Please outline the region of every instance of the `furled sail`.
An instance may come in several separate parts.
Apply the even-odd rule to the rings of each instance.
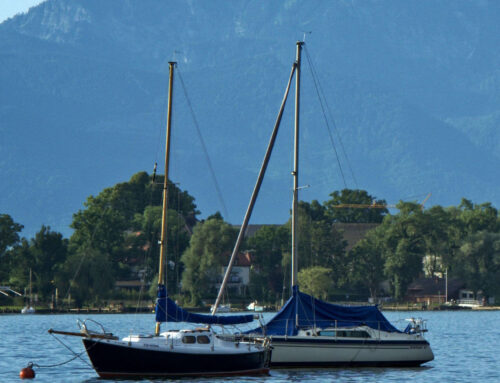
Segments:
[[[183,309],[167,296],[166,286],[162,285],[159,285],[158,290],[158,297],[156,305],[156,322],[185,322],[205,324],[232,325],[252,322],[254,318],[252,314],[246,315],[240,315],[220,316],[191,313]]]

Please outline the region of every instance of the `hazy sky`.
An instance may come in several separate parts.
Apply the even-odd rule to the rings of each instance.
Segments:
[[[0,22],[2,22],[6,19],[15,15],[18,13],[22,13],[26,12],[29,8],[38,4],[44,0],[0,0]]]

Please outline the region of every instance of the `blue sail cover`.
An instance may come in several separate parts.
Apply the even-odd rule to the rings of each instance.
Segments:
[[[256,333],[270,335],[297,335],[299,329],[318,327],[322,328],[329,327],[350,327],[362,325],[366,325],[372,328],[390,332],[400,332],[387,320],[376,306],[346,306],[331,304],[320,300],[299,291],[298,286],[294,286],[292,296],[275,316],[262,328],[257,328],[246,333]]]
[[[253,315],[239,315],[223,316],[207,315],[191,313],[181,308],[167,296],[166,286],[162,285],[158,285],[158,297],[156,305],[156,322],[185,322],[207,324],[230,325],[246,323],[253,321]]]

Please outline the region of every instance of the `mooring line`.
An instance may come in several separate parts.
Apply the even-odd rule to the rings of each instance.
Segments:
[[[81,356],[87,351],[85,350],[79,353],[74,352],[74,351],[57,337],[53,334],[51,334],[58,342],[71,352],[74,356],[68,360],[58,363],[50,365],[42,365],[30,361],[28,364],[28,367],[35,366],[33,367],[42,368],[51,368],[61,366],[65,364],[69,363],[78,358],[81,360],[91,368],[93,367],[85,360]]]

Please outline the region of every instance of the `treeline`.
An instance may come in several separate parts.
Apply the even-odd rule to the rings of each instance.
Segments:
[[[425,210],[416,202],[399,202],[398,213],[391,215],[386,208],[365,207],[369,205],[385,205],[385,200],[376,200],[364,190],[345,190],[331,193],[329,201],[300,202],[299,207],[299,283],[302,290],[326,299],[349,295],[376,297],[387,293],[398,299],[403,299],[409,284],[419,276],[448,273],[449,277],[462,279],[474,291],[482,291],[484,295],[500,297],[500,222],[497,210],[489,203],[476,204],[464,199],[458,206],[448,207],[435,206]],[[155,294],[161,224],[161,176],[154,181],[146,172],[133,175],[129,181],[104,190],[97,197],[89,196],[82,210],[73,215],[73,235],[68,239],[44,226],[32,239],[19,238],[22,227],[7,215],[0,215],[0,283],[23,289],[28,285],[29,269],[33,269],[33,288],[43,301],[49,301],[57,288],[61,299],[70,295],[76,305],[99,304],[108,299],[120,298],[124,295],[114,288],[116,280],[139,279],[152,284],[148,299],[152,299]],[[225,221],[219,212],[199,222],[194,198],[171,183],[169,191],[167,271],[169,293],[182,302],[197,305],[204,299],[213,298],[236,239],[237,229]],[[280,225],[262,226],[241,248],[251,254],[250,283],[243,293],[246,299],[275,303],[290,295],[291,222]],[[379,223],[355,247],[347,252],[342,230],[335,223]],[[379,291],[383,281],[388,281],[389,291]],[[236,291],[229,291],[230,296],[235,298]]]
[[[70,297],[74,305],[99,304],[110,298],[123,298],[123,294],[114,290],[116,280],[128,280],[134,275],[139,275],[144,281],[152,281],[158,269],[157,259],[159,234],[161,229],[161,213],[163,176],[153,177],[144,172],[136,173],[129,181],[103,190],[97,197],[90,196],[84,204],[84,208],[73,215],[71,227],[75,230],[69,240],[44,225],[33,239],[19,238],[23,226],[4,213],[0,215],[0,283],[22,291],[29,285],[29,269],[33,272],[33,290],[42,301],[49,302],[57,289],[60,301]],[[168,254],[181,254],[188,245],[192,229],[196,223],[198,212],[192,196],[171,182],[169,186],[168,239]],[[169,286],[175,293],[181,272],[180,255],[170,260],[173,275],[179,277],[169,280]]]

